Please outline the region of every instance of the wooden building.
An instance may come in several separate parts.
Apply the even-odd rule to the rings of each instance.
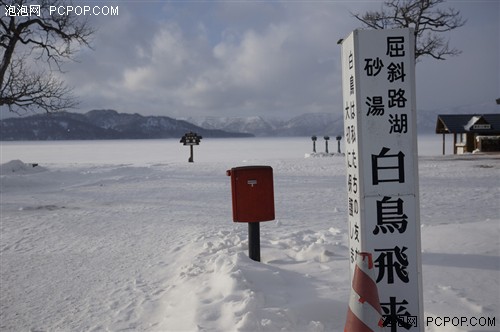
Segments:
[[[445,115],[438,115],[436,127],[436,134],[443,134],[443,143],[442,147],[443,155],[445,154],[445,138],[447,134],[453,134],[453,153],[457,154],[477,152],[500,152],[500,114],[447,114]]]

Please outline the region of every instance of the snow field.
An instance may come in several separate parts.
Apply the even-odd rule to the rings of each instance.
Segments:
[[[3,151],[1,163],[0,302],[0,331],[67,331],[121,331],[343,331],[349,295],[347,216],[344,159],[340,157],[324,158],[303,158],[305,150],[285,151],[272,154],[267,141],[261,140],[255,147],[261,154],[246,157],[240,150],[215,152],[205,161],[201,152],[193,165],[187,163],[187,153],[180,159],[158,156],[156,146],[144,145],[137,159],[93,160],[91,152],[78,163],[60,160],[79,149],[72,146],[44,149],[44,162],[34,168],[24,163],[39,162],[42,158],[8,162],[17,156],[13,151]],[[497,331],[500,318],[500,258],[499,199],[500,158],[489,156],[440,157],[424,156],[419,159],[425,317],[496,317],[496,327],[427,326],[426,331],[439,332],[464,331]],[[276,221],[261,223],[261,264],[248,259],[247,224],[232,222],[230,183],[224,172],[234,166],[271,165],[274,169]]]

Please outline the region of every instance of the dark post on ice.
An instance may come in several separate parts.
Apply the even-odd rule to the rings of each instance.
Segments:
[[[313,153],[316,153],[316,146],[317,136],[312,136],[311,138],[313,142]]]
[[[324,136],[325,144],[325,153],[328,154],[329,154],[328,143],[328,142],[330,138],[329,136]]]
[[[265,221],[270,221],[275,219],[273,178],[273,169],[269,166],[246,166],[242,167],[237,167],[227,171],[226,174],[231,177],[232,205],[234,222],[244,222],[248,223],[249,249],[249,257],[253,260],[260,261],[260,222]]]
[[[199,135],[197,135],[197,133],[192,132],[188,132],[180,139],[180,143],[183,143],[184,146],[190,146],[190,157],[187,162],[194,162],[193,151],[193,146],[195,145],[199,145],[200,141],[203,137]]]
[[[340,142],[342,138],[343,137],[339,135],[339,136],[336,137],[337,143],[338,143],[337,150],[338,153],[341,154]]]

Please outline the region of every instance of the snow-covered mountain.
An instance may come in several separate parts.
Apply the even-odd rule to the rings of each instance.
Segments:
[[[287,120],[259,116],[241,117],[192,117],[181,119],[175,119],[164,116],[145,116],[138,114],[119,113],[113,110],[94,110],[84,114],[64,112],[47,114],[41,114],[25,117],[6,118],[0,121],[0,127],[1,131],[0,140],[44,140],[83,139],[160,138],[179,137],[189,130],[206,137],[277,136],[327,136],[334,137],[338,135],[343,135],[343,114],[339,111],[328,113],[309,113],[300,115]],[[434,133],[438,114],[488,114],[500,112],[500,106],[492,101],[479,104],[458,106],[451,108],[427,110],[417,110],[417,127],[419,133]]]
[[[39,114],[26,117],[5,119],[0,122],[1,135],[0,140],[56,140],[121,139],[176,138],[180,137],[191,130],[205,137],[247,137],[252,135],[225,131],[216,129],[205,129],[185,121],[163,116],[144,116],[136,114],[119,113],[113,110],[94,110],[83,114],[64,112],[45,114]]]
[[[235,132],[249,133],[259,136],[310,136],[314,135],[321,136],[327,135],[333,137],[339,135],[343,135],[343,117],[341,112],[336,111],[329,113],[309,113],[300,115],[287,120],[279,120],[267,118],[259,116],[245,117],[206,117],[186,118],[185,120],[207,129],[216,129]],[[465,105],[441,109],[417,110],[417,128],[419,133],[434,133],[438,115],[443,114],[488,114],[500,112],[500,106],[492,101],[479,104],[469,105]]]
[[[343,131],[343,127],[342,114],[338,113],[309,113],[297,116],[284,123],[278,130],[279,135],[286,136],[310,136],[314,135],[325,136],[325,135],[332,136],[342,135]]]
[[[277,120],[258,116],[246,117],[209,117],[187,118],[185,120],[207,129],[216,129],[234,132],[250,133],[259,136],[298,136],[327,135],[334,136],[342,134],[343,128],[342,115],[338,113],[310,113],[297,116],[289,120]]]
[[[250,133],[259,136],[274,136],[276,131],[280,124],[280,121],[273,121],[259,116],[241,117],[218,117],[210,116],[208,117],[194,117],[186,118],[185,120],[196,125],[204,128],[213,130],[215,129],[233,132]]]

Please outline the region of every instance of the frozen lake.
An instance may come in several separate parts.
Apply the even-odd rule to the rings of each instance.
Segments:
[[[179,139],[162,139],[160,140],[107,140],[85,141],[30,141],[0,142],[0,155],[1,163],[18,159],[28,163],[85,164],[145,164],[166,163],[187,161],[189,154],[189,148],[179,143]],[[250,162],[254,160],[268,160],[301,158],[312,151],[312,141],[307,137],[273,138],[260,138],[248,138],[218,139],[210,138],[202,139],[200,146],[194,146],[194,161],[207,162],[225,161],[232,162]],[[419,156],[430,156],[441,155],[442,141],[441,135],[420,135],[418,139]],[[317,142],[317,151],[322,153],[325,149],[325,142],[320,136]],[[329,152],[337,152],[337,142],[333,137],[329,142]],[[451,139],[447,137],[447,154],[451,151]],[[341,151],[345,150],[341,140]]]
[[[351,286],[349,279],[349,239],[345,157],[321,158],[304,158],[313,148],[309,137],[296,138],[205,139],[195,148],[193,164],[188,163],[189,150],[176,139],[164,140],[15,142],[0,142],[0,331],[289,331],[304,332],[343,331]],[[500,317],[500,222],[499,155],[441,156],[441,136],[419,136],[420,209],[421,217],[425,332],[470,332],[497,331]],[[248,226],[232,222],[230,179],[225,175],[228,168],[253,164],[273,166],[276,219],[261,226],[261,264],[248,259]],[[469,326],[439,325],[427,322],[442,322],[444,317],[464,317]],[[317,141],[317,152],[324,151],[324,139]],[[330,151],[336,151],[337,141],[330,142]],[[35,168],[24,163],[40,163]]]

